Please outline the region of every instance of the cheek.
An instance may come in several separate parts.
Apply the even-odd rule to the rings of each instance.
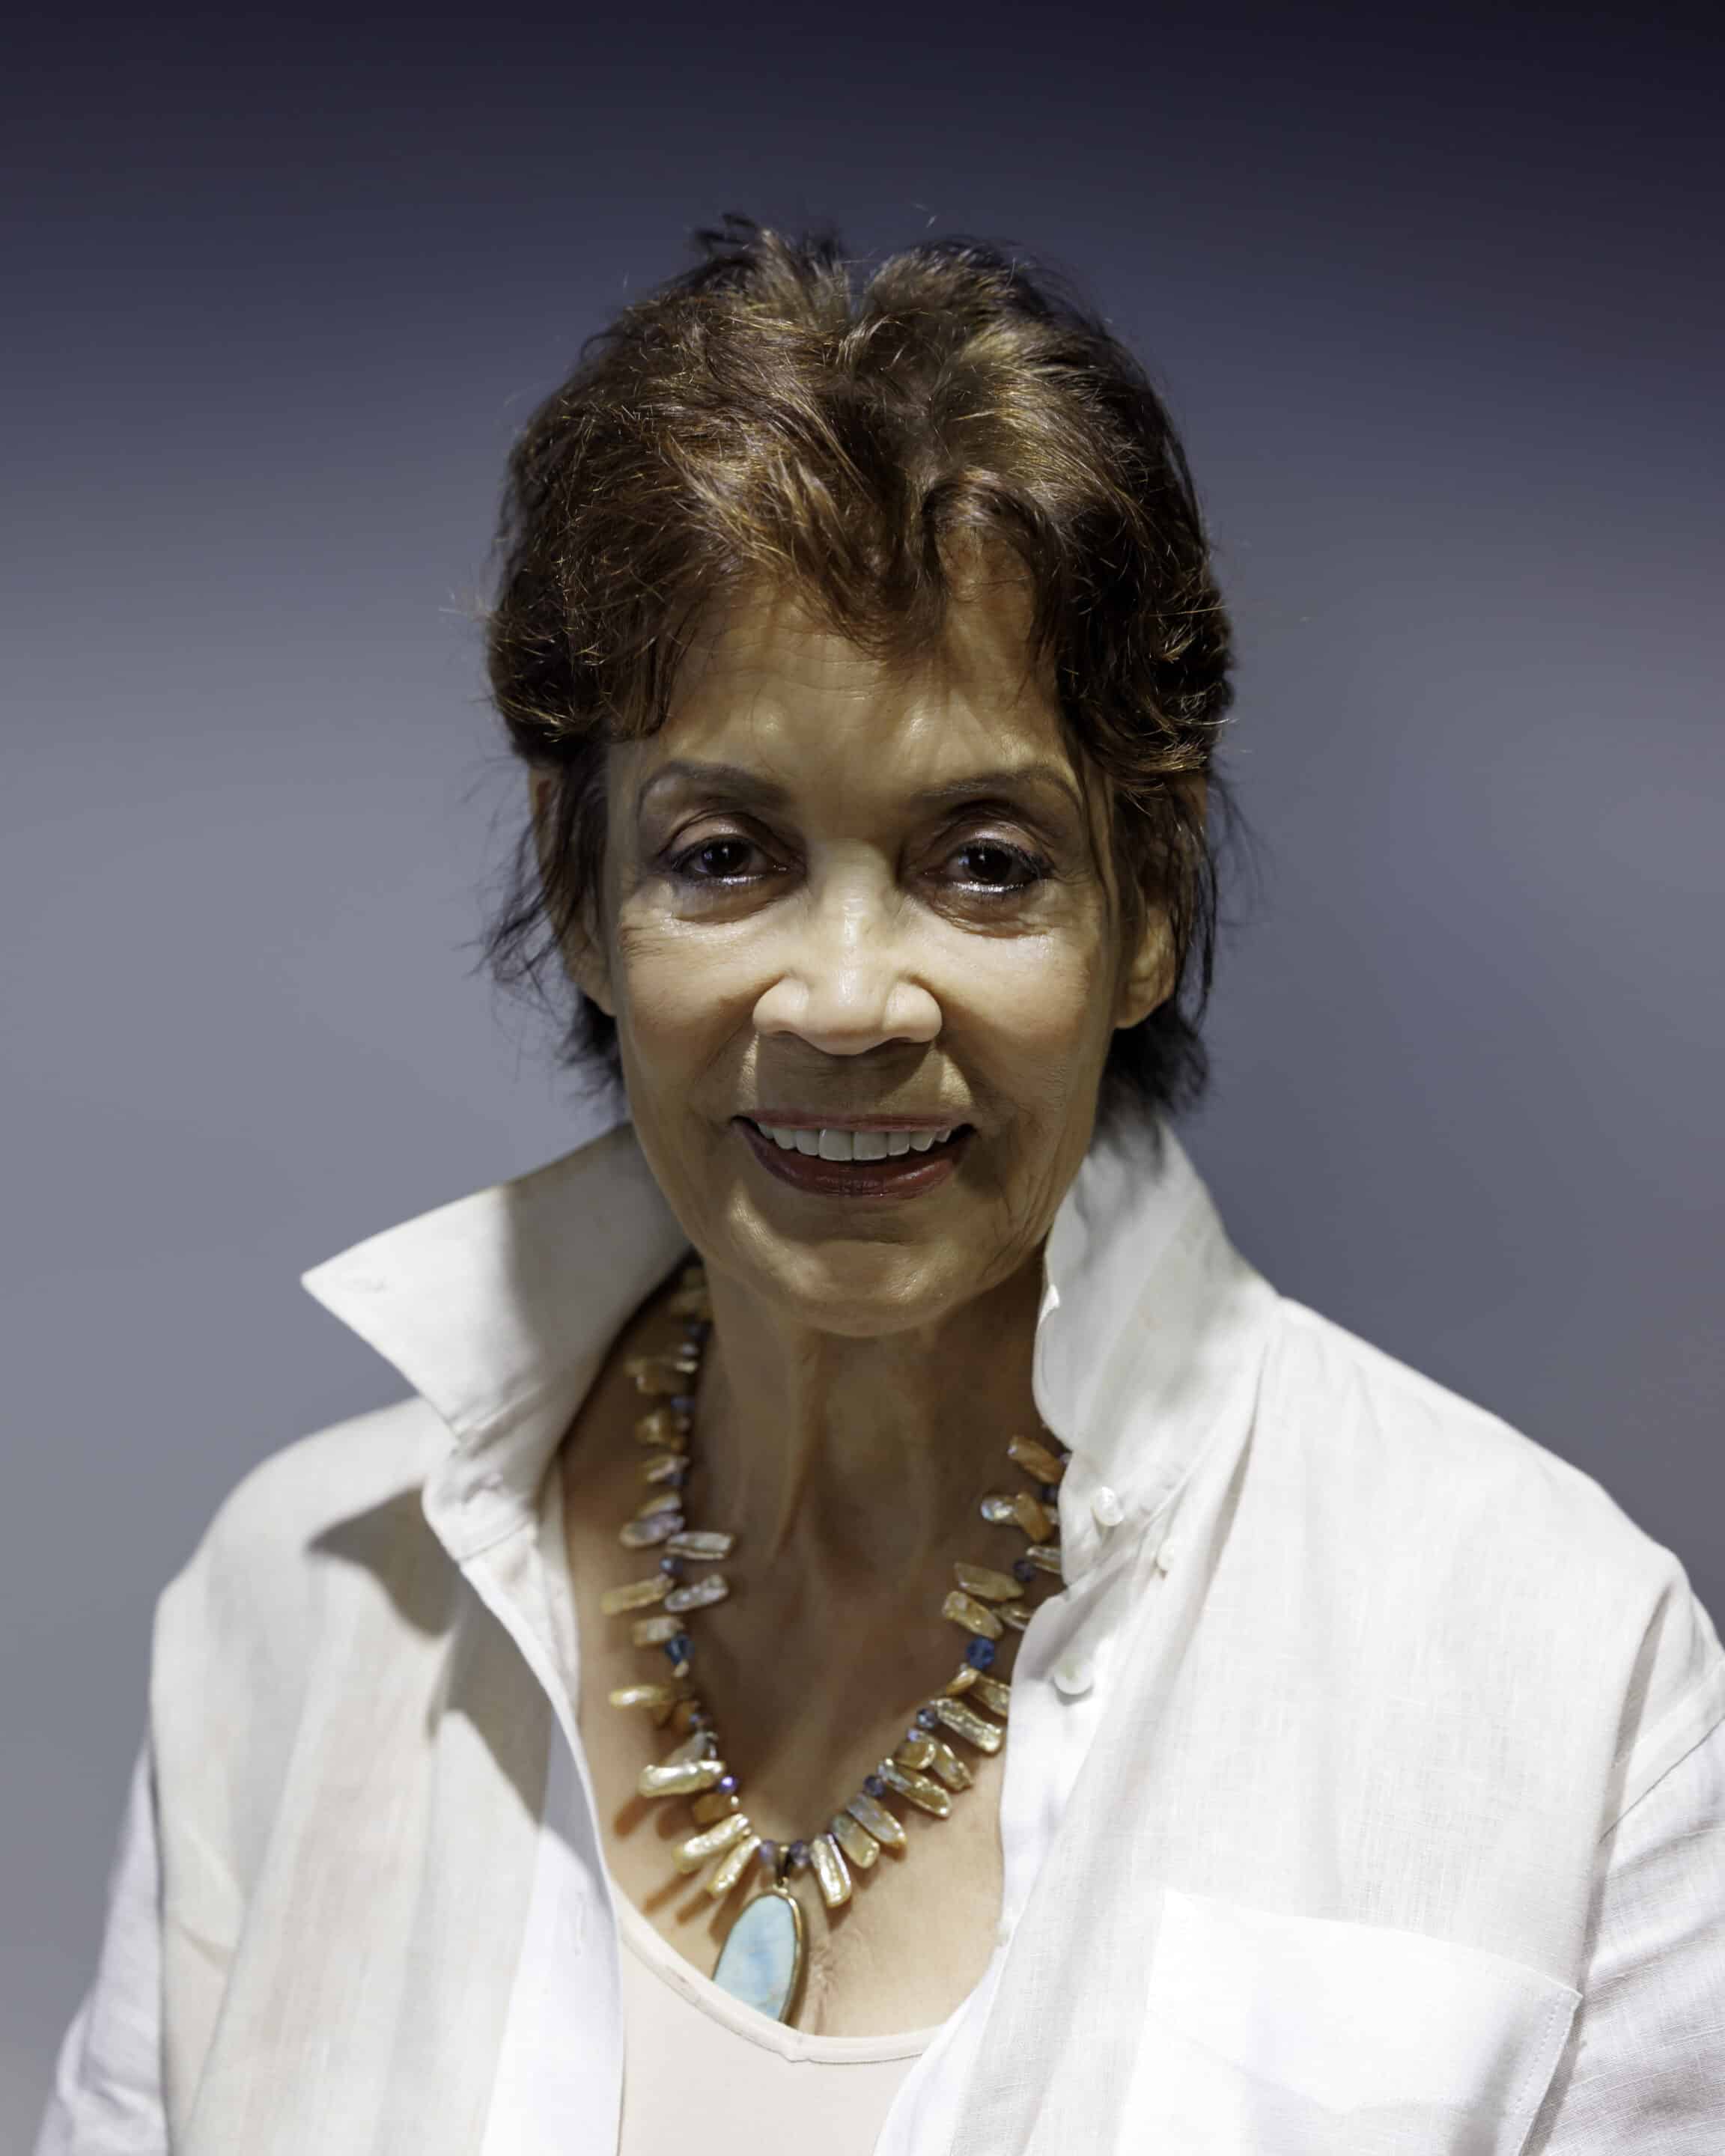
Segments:
[[[1052,1060],[1063,1069],[1088,1058],[1109,1029],[1108,969],[1101,937],[1060,937],[982,946],[963,953],[963,963],[952,972],[952,1009],[995,1034],[1019,1057]]]
[[[733,1030],[751,1006],[750,984],[745,972],[707,937],[697,938],[675,925],[639,919],[619,923],[612,968],[619,994],[619,1024],[645,1057],[671,1048],[685,1051],[706,1038],[723,1038]]]

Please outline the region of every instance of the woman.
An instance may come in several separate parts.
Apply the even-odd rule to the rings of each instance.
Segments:
[[[530,776],[531,840],[493,947],[506,978],[562,966],[578,990],[573,1046],[621,1075],[629,1120],[548,1167],[376,1236],[305,1276],[310,1291],[398,1367],[408,1396],[280,1452],[240,1483],[157,1608],[150,1708],[99,1974],[66,2040],[42,2150],[514,2155],[793,2148],[969,2156],[1149,2151],[1471,2156],[1717,2148],[1725,2127],[1725,1656],[1680,1567],[1584,1474],[1277,1294],[1233,1252],[1166,1119],[1197,1091],[1212,908],[1205,780],[1228,698],[1228,638],[1181,449],[1142,372],[1102,327],[1020,266],[968,242],[918,247],[854,285],[831,240],[793,243],[733,220],[694,270],[626,311],[531,423],[513,457],[490,654],[495,698]]]

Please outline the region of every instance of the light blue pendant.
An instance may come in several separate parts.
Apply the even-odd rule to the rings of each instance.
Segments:
[[[786,2020],[796,1997],[803,1960],[803,1917],[799,1903],[788,1888],[774,1884],[745,1905],[727,1934],[713,1974],[712,1981],[733,1997],[775,2020]]]

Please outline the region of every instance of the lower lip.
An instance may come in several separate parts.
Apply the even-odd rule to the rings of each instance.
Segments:
[[[747,1118],[738,1118],[737,1125],[762,1168],[777,1178],[800,1190],[826,1197],[853,1199],[908,1199],[932,1189],[949,1178],[972,1132],[967,1127],[940,1147],[926,1154],[911,1153],[868,1162],[834,1162],[781,1148]]]

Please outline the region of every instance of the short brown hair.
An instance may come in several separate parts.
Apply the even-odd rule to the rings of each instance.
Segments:
[[[490,686],[516,753],[548,779],[544,831],[524,830],[484,947],[499,980],[540,986],[598,890],[603,860],[605,748],[665,723],[680,659],[705,608],[740,578],[792,587],[819,618],[871,653],[902,656],[939,635],[958,550],[980,541],[1008,546],[1029,578],[1033,658],[1051,666],[1068,734],[1109,783],[1115,855],[1128,901],[1166,912],[1177,966],[1173,994],[1139,1024],[1114,1035],[1100,1105],[1173,1110],[1196,1100],[1207,1071],[1197,1024],[1210,982],[1215,932],[1215,856],[1203,799],[1184,777],[1205,773],[1231,697],[1230,634],[1185,456],[1168,413],[1138,362],[1053,275],[983,242],[947,237],[895,253],[860,278],[830,228],[789,238],[733,215],[696,235],[699,263],[628,305],[583,346],[575,370],[531,418],[510,456],[499,531],[499,578],[486,630]],[[576,991],[562,1060],[619,1075],[614,1022]]]

